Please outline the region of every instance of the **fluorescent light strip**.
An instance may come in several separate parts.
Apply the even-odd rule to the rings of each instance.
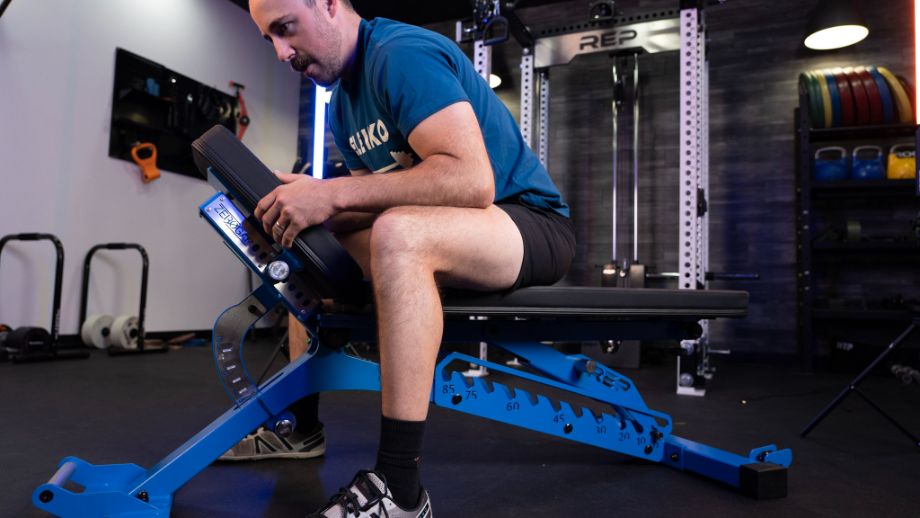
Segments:
[[[319,85],[315,85],[315,89],[313,137],[312,174],[314,178],[323,179],[323,170],[325,162],[325,139],[326,117],[326,105],[328,101],[327,89]]]

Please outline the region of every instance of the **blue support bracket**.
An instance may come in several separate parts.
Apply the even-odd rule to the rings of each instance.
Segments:
[[[61,517],[96,517],[151,518],[168,516],[174,493],[247,434],[304,396],[323,391],[357,390],[380,391],[379,366],[375,363],[349,356],[340,351],[315,347],[312,351],[285,367],[263,384],[253,396],[234,406],[147,471],[135,464],[93,465],[74,457],[65,458],[50,481],[34,490],[32,499],[35,506],[44,511]],[[81,492],[71,491],[63,486],[69,481],[83,487]]]
[[[555,370],[555,380],[453,352],[437,365],[431,399],[436,405],[606,449],[703,475],[742,490],[758,498],[785,496],[786,468],[792,463],[790,450],[777,451],[773,445],[753,450],[745,457],[671,435],[671,417],[646,408],[630,380],[580,355],[566,356],[538,344],[495,344],[511,349],[534,368]],[[96,466],[71,456],[63,460],[53,478],[33,492],[34,505],[57,516],[168,517],[174,492],[247,434],[307,394],[344,390],[380,391],[379,365],[313,344],[312,350],[277,373],[252,395],[238,403],[149,470],[130,464]],[[516,387],[477,378],[471,380],[447,368],[456,362],[482,365],[496,373],[570,393],[611,407],[609,414]],[[63,487],[68,480],[84,487],[81,493]]]
[[[127,515],[149,517],[168,517],[173,495],[165,495],[152,501],[145,501],[129,494],[130,488],[145,476],[145,469],[133,464],[121,464],[96,466],[74,457],[67,457],[61,461],[56,472],[48,482],[38,487],[33,493],[32,499],[35,506],[57,516],[91,517]],[[76,493],[63,487],[68,481],[84,487],[83,493]]]
[[[667,415],[649,410],[645,407],[630,408],[627,403],[637,398],[620,389],[610,389],[605,393],[596,387],[586,389],[545,378],[459,353],[451,353],[436,366],[432,400],[437,405],[463,412],[657,462],[664,456],[663,439],[671,430],[671,420]],[[541,394],[480,378],[466,378],[458,371],[451,371],[447,368],[455,362],[478,365],[514,378],[558,389],[583,398],[588,398],[610,406],[611,412],[595,411],[584,406],[564,401],[558,401]],[[569,357],[571,365],[583,361],[583,357]],[[527,356],[518,356],[528,361]]]
[[[664,463],[675,469],[693,472],[729,485],[735,487],[748,496],[758,499],[782,498],[786,496],[787,480],[787,471],[792,461],[792,453],[790,449],[778,450],[774,444],[752,450],[747,457],[738,455],[675,436],[669,436],[666,441],[665,456]]]
[[[583,355],[566,355],[538,343],[490,342],[489,346],[497,346],[513,354],[530,367],[550,377],[546,378],[459,353],[450,354],[436,366],[432,402],[440,406],[594,446],[695,473],[731,486],[752,497],[760,499],[784,497],[786,493],[786,474],[792,460],[791,450],[779,450],[773,445],[754,449],[746,457],[672,435],[672,421],[668,415],[651,410],[646,406],[631,380]],[[481,378],[469,378],[450,368],[454,363],[479,365],[507,377],[556,389],[609,406],[612,412],[598,412],[581,405],[551,399],[545,395]]]

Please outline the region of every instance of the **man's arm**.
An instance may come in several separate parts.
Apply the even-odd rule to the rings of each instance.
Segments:
[[[477,117],[468,102],[457,102],[435,113],[417,125],[408,138],[410,146],[422,160],[418,165],[406,170],[385,174],[340,178],[329,181],[334,185],[333,201],[334,211],[355,211],[379,213],[391,207],[409,205],[445,206],[485,208],[493,202],[495,190],[493,172]]]
[[[325,228],[331,232],[336,233],[342,233],[353,232],[371,227],[378,214],[367,212],[348,211],[339,213],[332,216],[323,223]],[[368,169],[350,170],[351,176],[365,176],[371,174]]]
[[[493,172],[477,118],[469,102],[457,102],[435,113],[419,123],[409,136],[409,143],[423,161],[409,169],[390,173],[345,177],[322,181],[299,175],[278,175],[283,183],[260,201],[253,214],[262,221],[266,231],[285,247],[289,247],[302,229],[324,223],[337,214],[351,212],[378,214],[392,207],[412,205],[486,208],[493,202],[495,189]]]

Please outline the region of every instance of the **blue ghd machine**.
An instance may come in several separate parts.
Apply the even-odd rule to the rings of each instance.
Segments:
[[[328,391],[380,389],[379,364],[346,354],[348,341],[375,341],[375,320],[368,288],[357,265],[331,234],[319,225],[301,232],[290,250],[273,243],[250,214],[259,200],[281,183],[228,129],[216,125],[192,145],[195,162],[218,192],[200,207],[200,213],[223,238],[228,246],[263,282],[241,302],[223,311],[213,329],[213,352],[219,376],[234,404],[230,409],[148,470],[135,464],[94,465],[75,457],[63,458],[51,479],[33,491],[33,505],[56,516],[167,517],[176,491],[252,430],[264,424],[283,437],[296,425],[286,408],[305,395]],[[758,499],[785,497],[791,452],[769,445],[738,455],[673,435],[671,416],[649,409],[631,380],[582,354],[566,355],[540,342],[620,339],[679,340],[699,336],[701,319],[744,317],[747,309],[748,293],[731,291],[665,290],[580,287],[531,287],[505,293],[447,292],[444,296],[444,342],[485,342],[515,355],[527,368],[521,371],[456,352],[448,354],[437,365],[431,391],[432,404],[564,438],[711,478]],[[242,354],[245,336],[254,323],[280,303],[306,326],[311,339],[309,351],[258,386],[249,375]],[[468,379],[460,372],[472,363],[492,370],[503,383],[478,378]],[[69,482],[83,487],[79,493],[64,487]],[[548,387],[549,397],[533,387]]]

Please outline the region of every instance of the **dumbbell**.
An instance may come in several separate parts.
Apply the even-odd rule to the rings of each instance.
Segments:
[[[920,383],[920,372],[910,367],[897,364],[891,366],[891,371],[899,380],[903,385],[908,385],[914,382]]]

